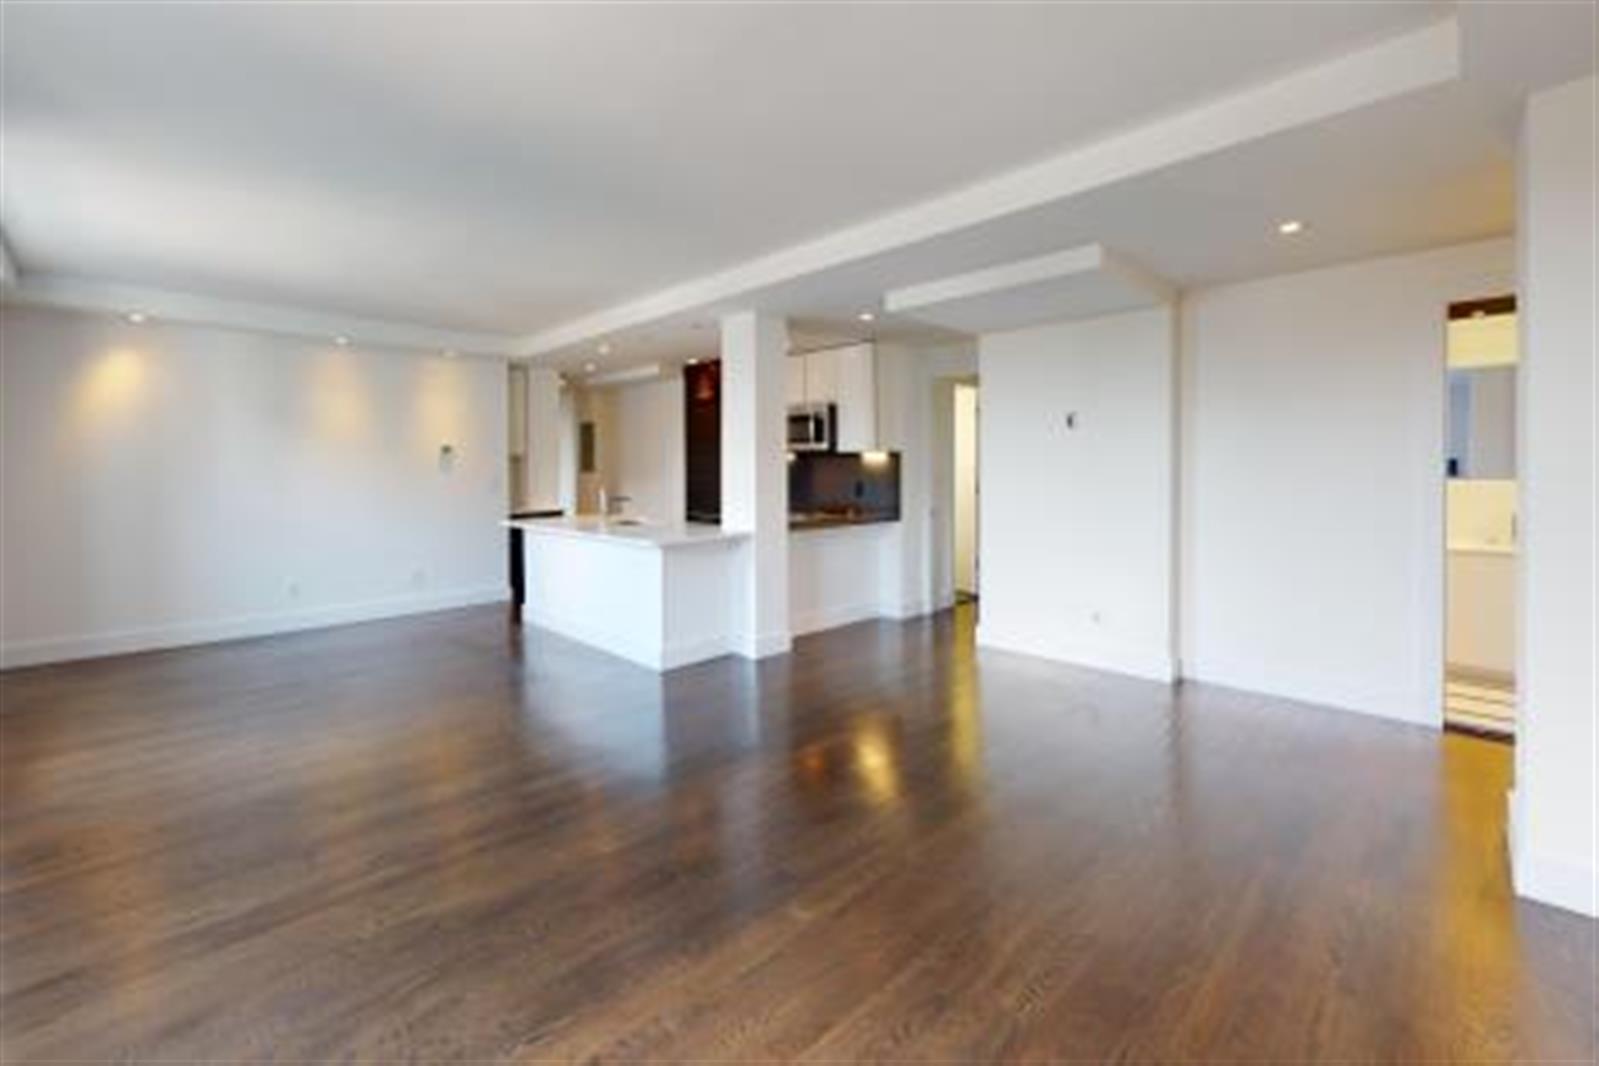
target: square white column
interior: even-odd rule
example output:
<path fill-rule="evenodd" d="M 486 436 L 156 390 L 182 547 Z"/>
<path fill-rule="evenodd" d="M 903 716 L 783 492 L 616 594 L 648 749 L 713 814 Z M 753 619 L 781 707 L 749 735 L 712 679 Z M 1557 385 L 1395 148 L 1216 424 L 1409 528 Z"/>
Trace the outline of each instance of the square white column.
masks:
<path fill-rule="evenodd" d="M 746 310 L 726 315 L 721 322 L 722 391 L 721 408 L 721 521 L 723 528 L 750 534 L 743 551 L 739 651 L 750 659 L 786 653 L 791 646 L 788 610 L 788 507 L 785 384 L 788 333 L 785 319 Z"/>
<path fill-rule="evenodd" d="M 1599 793 L 1595 762 L 1596 723 L 1595 514 L 1596 252 L 1595 79 L 1590 77 L 1531 95 L 1523 117 L 1518 165 L 1518 241 L 1521 347 L 1517 389 L 1519 542 L 1516 775 L 1511 814 L 1513 874 L 1520 895 L 1590 915 L 1599 915 L 1599 858 L 1595 854 Z"/>

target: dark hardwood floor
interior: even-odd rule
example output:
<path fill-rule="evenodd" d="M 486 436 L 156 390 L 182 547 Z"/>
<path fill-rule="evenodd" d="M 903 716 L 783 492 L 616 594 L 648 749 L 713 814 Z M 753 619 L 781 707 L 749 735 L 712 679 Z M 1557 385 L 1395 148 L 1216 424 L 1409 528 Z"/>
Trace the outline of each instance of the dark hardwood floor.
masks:
<path fill-rule="evenodd" d="M 521 635 L 494 607 L 221 646 L 6 673 L 1 679 L 0 1034 L 5 1060 L 462 1059 L 892 1060 L 1591 1061 L 1595 1048 L 1595 923 L 1512 899 L 1502 856 L 1511 748 L 1203 686 L 1168 688 L 970 648 L 966 610 L 928 622 L 868 624 L 800 640 L 793 656 L 757 667 L 729 659 L 658 676 L 544 634 Z"/>

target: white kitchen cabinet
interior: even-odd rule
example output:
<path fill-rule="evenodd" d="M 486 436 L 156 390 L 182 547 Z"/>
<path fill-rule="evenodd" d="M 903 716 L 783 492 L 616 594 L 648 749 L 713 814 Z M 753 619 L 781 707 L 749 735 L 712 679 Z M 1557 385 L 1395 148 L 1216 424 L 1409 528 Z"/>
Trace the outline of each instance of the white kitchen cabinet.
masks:
<path fill-rule="evenodd" d="M 837 450 L 843 452 L 869 451 L 878 448 L 875 355 L 874 347 L 869 343 L 833 350 L 835 401 L 837 408 Z"/>
<path fill-rule="evenodd" d="M 794 355 L 786 357 L 785 378 L 785 386 L 786 404 L 790 407 L 801 405 L 807 402 L 805 388 L 805 357 L 801 355 Z"/>
<path fill-rule="evenodd" d="M 785 391 L 788 405 L 832 403 L 837 409 L 837 450 L 843 453 L 870 450 L 877 448 L 875 354 L 871 343 L 814 351 L 789 357 L 786 369 Z"/>
<path fill-rule="evenodd" d="M 829 349 L 806 353 L 804 357 L 807 403 L 836 403 L 838 398 L 837 393 L 837 349 Z"/>
<path fill-rule="evenodd" d="M 786 370 L 786 388 L 787 402 L 792 405 L 830 403 L 837 403 L 837 350 L 824 350 L 789 356 Z"/>

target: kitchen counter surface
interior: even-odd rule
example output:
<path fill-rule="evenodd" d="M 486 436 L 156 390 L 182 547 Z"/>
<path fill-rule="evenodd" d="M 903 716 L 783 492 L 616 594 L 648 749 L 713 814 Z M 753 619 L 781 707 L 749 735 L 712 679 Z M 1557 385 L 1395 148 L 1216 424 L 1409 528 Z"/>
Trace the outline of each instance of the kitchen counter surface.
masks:
<path fill-rule="evenodd" d="M 747 533 L 723 530 L 720 526 L 682 523 L 655 523 L 631 519 L 606 519 L 596 514 L 569 517 L 508 520 L 505 525 L 529 534 L 598 540 L 636 548 L 665 548 L 735 541 L 747 538 Z"/>
<path fill-rule="evenodd" d="M 790 514 L 789 527 L 790 531 L 801 531 L 896 523 L 901 519 L 896 515 L 872 514 L 851 515 L 820 512 L 795 512 Z"/>

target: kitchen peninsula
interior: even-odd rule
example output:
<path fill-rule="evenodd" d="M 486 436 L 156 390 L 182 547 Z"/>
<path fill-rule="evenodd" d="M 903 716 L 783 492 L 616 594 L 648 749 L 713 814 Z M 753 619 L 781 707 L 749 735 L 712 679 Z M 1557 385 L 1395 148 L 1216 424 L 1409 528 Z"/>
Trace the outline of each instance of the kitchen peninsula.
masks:
<path fill-rule="evenodd" d="M 620 515 L 514 519 L 508 523 L 519 541 L 521 617 L 528 625 L 552 631 L 659 671 L 730 654 L 771 654 L 787 647 L 792 637 L 881 617 L 902 617 L 924 599 L 907 591 L 901 511 L 901 455 L 893 450 L 842 451 L 831 435 L 825 447 L 792 445 L 785 459 L 788 536 L 761 544 L 751 533 L 723 528 L 721 361 L 685 365 L 680 390 L 662 386 L 660 380 L 612 386 L 600 396 L 591 384 L 575 407 L 592 415 L 593 462 L 586 465 L 590 498 L 574 497 L 578 510 L 606 510 L 601 493 L 618 506 L 643 499 L 651 519 Z M 763 591 L 782 582 L 782 597 L 766 595 L 772 609 L 758 621 L 752 617 Z M 680 432 L 660 433 L 672 407 L 681 413 Z M 681 461 L 659 453 L 682 441 Z M 746 505 L 737 524 L 753 525 Z"/>
<path fill-rule="evenodd" d="M 710 525 L 649 523 L 628 519 L 582 516 L 574 517 L 511 520 L 506 525 L 523 533 L 527 601 L 522 608 L 522 620 L 655 669 L 664 670 L 728 654 L 740 619 L 734 617 L 738 604 L 739 560 L 747 535 Z"/>

